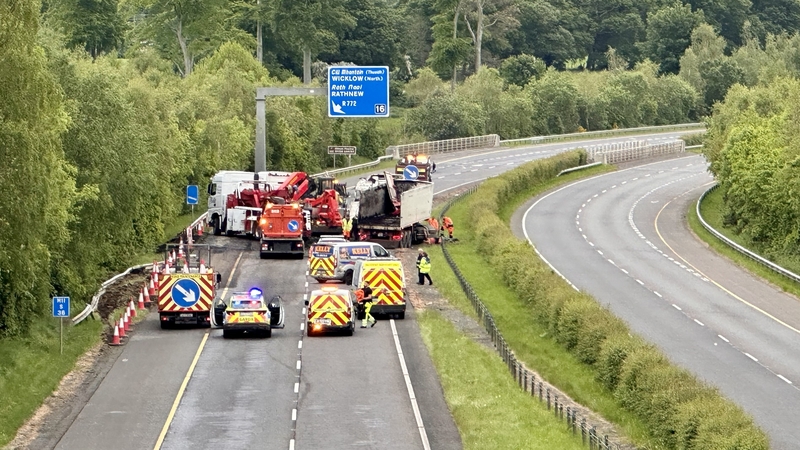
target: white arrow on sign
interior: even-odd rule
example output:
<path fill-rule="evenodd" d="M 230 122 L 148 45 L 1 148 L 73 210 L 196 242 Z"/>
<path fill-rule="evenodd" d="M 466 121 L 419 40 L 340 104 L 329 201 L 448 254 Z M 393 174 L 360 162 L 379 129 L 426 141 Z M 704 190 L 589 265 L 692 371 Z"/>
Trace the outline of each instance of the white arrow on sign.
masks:
<path fill-rule="evenodd" d="M 181 292 L 184 296 L 184 301 L 188 304 L 192 304 L 196 302 L 195 294 L 194 291 L 190 290 L 188 291 L 178 284 L 175 284 L 175 288 Z"/>
<path fill-rule="evenodd" d="M 334 113 L 344 114 L 346 113 L 342 110 L 342 106 L 340 104 L 336 104 L 336 103 L 332 101 L 332 109 Z"/>

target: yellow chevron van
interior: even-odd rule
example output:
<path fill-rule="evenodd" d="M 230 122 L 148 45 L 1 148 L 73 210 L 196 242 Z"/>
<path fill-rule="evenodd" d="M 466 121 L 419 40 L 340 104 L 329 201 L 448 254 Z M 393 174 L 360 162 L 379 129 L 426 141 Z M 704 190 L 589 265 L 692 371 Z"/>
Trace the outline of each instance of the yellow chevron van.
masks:
<path fill-rule="evenodd" d="M 357 288 L 368 286 L 373 289 L 373 296 L 376 300 L 371 309 L 372 314 L 388 315 L 395 318 L 403 319 L 405 315 L 407 294 L 403 266 L 399 259 L 391 257 L 381 257 L 360 260 L 356 261 L 352 279 L 352 286 Z"/>

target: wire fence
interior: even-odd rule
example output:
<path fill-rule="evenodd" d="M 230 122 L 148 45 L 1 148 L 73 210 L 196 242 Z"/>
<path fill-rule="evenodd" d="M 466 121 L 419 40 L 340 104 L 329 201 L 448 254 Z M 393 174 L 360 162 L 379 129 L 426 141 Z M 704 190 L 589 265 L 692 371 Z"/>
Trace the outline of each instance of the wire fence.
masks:
<path fill-rule="evenodd" d="M 574 404 L 551 390 L 550 385 L 538 378 L 519 361 L 497 327 L 493 317 L 491 313 L 462 273 L 447 249 L 447 244 L 443 240 L 442 249 L 446 260 L 459 282 L 463 291 L 467 296 L 496 349 L 520 388 L 541 402 L 546 403 L 548 411 L 552 411 L 555 416 L 565 422 L 567 428 L 574 436 L 580 434 L 582 442 L 591 450 L 623 450 L 619 444 L 611 442 L 608 435 L 601 436 L 596 426 L 588 422 L 586 417 L 582 416 Z M 449 200 L 443 207 L 439 217 L 440 221 L 450 207 L 478 190 L 480 186 L 475 186 L 470 188 L 463 193 Z"/>

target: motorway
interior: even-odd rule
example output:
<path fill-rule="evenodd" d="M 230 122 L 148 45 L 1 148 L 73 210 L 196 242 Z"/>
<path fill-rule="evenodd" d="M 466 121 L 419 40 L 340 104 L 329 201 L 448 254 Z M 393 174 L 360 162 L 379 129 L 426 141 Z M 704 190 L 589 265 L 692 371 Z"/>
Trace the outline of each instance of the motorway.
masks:
<path fill-rule="evenodd" d="M 222 294 L 258 286 L 269 296 L 281 295 L 287 315 L 285 329 L 274 331 L 271 339 L 222 339 L 220 330 L 196 329 L 161 330 L 154 312 L 138 326 L 110 370 L 54 448 L 82 450 L 105 449 L 112 445 L 115 450 L 141 449 L 252 448 L 284 449 L 329 448 L 421 449 L 426 439 L 432 449 L 461 449 L 460 436 L 447 407 L 437 375 L 420 335 L 413 308 L 402 321 L 381 320 L 374 328 L 356 330 L 354 337 L 305 337 L 303 330 L 303 295 L 317 283 L 306 276 L 305 260 L 276 259 L 259 260 L 256 242 L 241 238 L 206 236 L 206 240 L 214 249 L 211 265 L 223 275 Z M 494 176 L 530 160 L 544 158 L 577 146 L 573 143 L 462 152 L 436 157 L 435 193 L 440 194 Z M 674 132 L 641 136 L 592 140 L 592 144 L 646 138 L 657 140 L 678 136 Z M 352 185 L 358 178 L 343 180 Z"/>
<path fill-rule="evenodd" d="M 618 171 L 575 182 L 531 201 L 517 212 L 511 223 L 517 235 L 528 237 L 545 259 L 576 288 L 589 293 L 627 322 L 634 331 L 659 346 L 671 360 L 718 388 L 728 397 L 743 407 L 768 434 L 774 449 L 796 449 L 800 440 L 800 392 L 796 386 L 800 379 L 800 302 L 717 255 L 693 235 L 686 224 L 686 211 L 713 181 L 703 156 L 689 156 Z"/>

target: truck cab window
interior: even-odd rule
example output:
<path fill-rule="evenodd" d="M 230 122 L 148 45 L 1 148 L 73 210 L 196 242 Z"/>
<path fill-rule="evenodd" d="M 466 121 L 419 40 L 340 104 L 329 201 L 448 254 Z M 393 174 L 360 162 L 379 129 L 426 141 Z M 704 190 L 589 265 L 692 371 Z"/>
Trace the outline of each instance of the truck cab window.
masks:
<path fill-rule="evenodd" d="M 208 185 L 207 190 L 208 194 L 211 195 L 215 195 L 216 193 L 216 184 L 214 183 L 212 183 Z"/>

